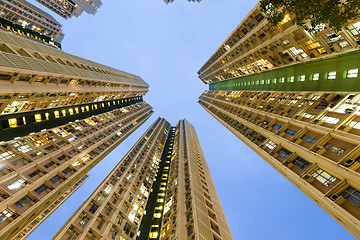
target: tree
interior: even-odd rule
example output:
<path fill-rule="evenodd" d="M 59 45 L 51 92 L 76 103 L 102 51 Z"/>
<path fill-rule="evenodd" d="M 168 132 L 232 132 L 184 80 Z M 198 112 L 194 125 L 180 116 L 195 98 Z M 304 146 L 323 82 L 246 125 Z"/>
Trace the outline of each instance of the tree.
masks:
<path fill-rule="evenodd" d="M 312 31 L 316 31 L 318 26 L 321 24 L 325 24 L 337 32 L 341 30 L 348 22 L 348 21 L 356 19 L 360 17 L 360 0 L 260 0 L 260 7 L 266 15 L 268 20 L 273 26 L 277 26 L 284 18 L 286 14 L 290 15 L 293 22 L 297 25 L 302 26 L 306 23 L 310 23 Z"/>

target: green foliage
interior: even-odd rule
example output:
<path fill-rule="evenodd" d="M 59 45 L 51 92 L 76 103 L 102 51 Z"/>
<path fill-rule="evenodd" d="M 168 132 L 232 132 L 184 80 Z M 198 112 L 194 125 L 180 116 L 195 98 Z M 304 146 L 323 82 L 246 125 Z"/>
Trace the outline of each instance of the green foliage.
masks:
<path fill-rule="evenodd" d="M 310 23 L 311 29 L 316 31 L 316 26 L 320 24 L 325 24 L 336 31 L 340 31 L 347 23 L 350 20 L 356 19 L 360 17 L 360 0 L 260 0 L 260 7 L 266 15 L 269 22 L 274 26 L 278 25 L 283 19 L 286 14 L 290 14 L 292 22 L 302 27 L 306 23 Z"/>

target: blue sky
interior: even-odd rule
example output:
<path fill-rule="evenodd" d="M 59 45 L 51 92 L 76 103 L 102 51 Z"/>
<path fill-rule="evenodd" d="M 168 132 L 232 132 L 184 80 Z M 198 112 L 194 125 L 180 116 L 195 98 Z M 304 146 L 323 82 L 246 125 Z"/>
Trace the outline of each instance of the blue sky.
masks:
<path fill-rule="evenodd" d="M 238 0 L 204 0 L 200 3 L 190 3 L 186 0 L 177 0 L 172 4 L 167 5 L 161 0 L 103 0 L 103 5 L 94 17 L 84 13 L 78 18 L 74 18 L 66 21 L 47 10 L 64 25 L 63 30 L 66 35 L 62 43 L 64 51 L 113 67 L 141 76 L 150 86 L 150 91 L 144 98 L 153 107 L 155 112 L 151 118 L 89 173 L 90 177 L 82 187 L 78 190 L 38 228 L 29 236 L 29 240 L 50 239 L 87 198 L 157 117 L 164 117 L 174 125 L 180 119 L 186 118 L 196 129 L 216 187 L 233 236 L 234 240 L 290 240 L 318 239 L 337 240 L 354 240 L 356 239 L 312 201 L 263 160 L 202 108 L 197 102 L 198 98 L 207 87 L 197 77 L 197 72 L 200 68 L 253 7 L 257 1 L 253 0 L 242 1 Z M 38 6 L 34 0 L 28 0 Z"/>

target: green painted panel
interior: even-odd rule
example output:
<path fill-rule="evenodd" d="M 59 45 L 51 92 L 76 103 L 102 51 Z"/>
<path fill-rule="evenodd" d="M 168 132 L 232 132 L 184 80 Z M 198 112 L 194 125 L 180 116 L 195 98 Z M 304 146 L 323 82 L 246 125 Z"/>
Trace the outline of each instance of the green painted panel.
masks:
<path fill-rule="evenodd" d="M 267 91 L 328 91 L 351 92 L 360 92 L 360 72 L 356 77 L 350 78 L 347 77 L 348 70 L 353 69 L 360 69 L 360 50 L 351 52 L 314 60 L 306 62 L 253 74 L 219 82 L 209 84 L 209 90 L 244 90 Z M 330 79 L 327 78 L 330 72 L 336 72 L 336 79 Z M 319 74 L 319 80 L 314 80 L 314 74 Z M 305 77 L 303 81 L 301 81 L 301 76 Z M 282 78 L 284 78 L 284 83 L 280 82 Z M 288 81 L 293 77 L 293 82 Z M 276 79 L 276 83 L 274 83 L 274 79 Z M 266 82 L 270 80 L 270 84 Z"/>

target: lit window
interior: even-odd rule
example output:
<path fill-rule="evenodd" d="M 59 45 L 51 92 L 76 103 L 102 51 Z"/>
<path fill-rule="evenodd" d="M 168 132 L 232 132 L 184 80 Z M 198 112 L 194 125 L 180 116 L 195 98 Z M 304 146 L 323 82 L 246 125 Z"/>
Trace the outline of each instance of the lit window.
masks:
<path fill-rule="evenodd" d="M 278 145 L 274 142 L 273 141 L 269 141 L 269 142 L 265 144 L 265 146 L 272 150 L 273 149 Z"/>
<path fill-rule="evenodd" d="M 11 118 L 13 119 L 8 119 L 9 127 L 12 128 L 18 127 L 17 123 L 17 119 L 15 118 Z"/>
<path fill-rule="evenodd" d="M 8 212 L 7 210 L 3 210 L 1 214 L 0 215 L 0 223 L 1 223 L 7 219 L 12 216 L 12 213 Z"/>
<path fill-rule="evenodd" d="M 347 73 L 346 77 L 349 78 L 356 78 L 358 75 L 358 69 L 351 69 L 347 71 Z"/>
<path fill-rule="evenodd" d="M 25 180 L 21 178 L 12 183 L 7 186 L 8 189 L 10 190 L 17 189 L 21 187 L 22 187 L 25 182 Z"/>
<path fill-rule="evenodd" d="M 111 192 L 112 188 L 113 187 L 109 185 L 105 188 L 104 192 L 107 194 L 109 194 Z"/>
<path fill-rule="evenodd" d="M 161 217 L 161 213 L 154 213 L 153 217 L 156 218 L 160 218 Z"/>
<path fill-rule="evenodd" d="M 35 114 L 35 122 L 41 122 L 42 121 L 41 116 L 41 114 Z"/>
<path fill-rule="evenodd" d="M 301 75 L 300 77 L 299 75 L 299 81 L 305 81 L 305 75 Z"/>
<path fill-rule="evenodd" d="M 59 118 L 60 116 L 59 111 L 54 111 L 54 116 L 55 118 Z"/>
<path fill-rule="evenodd" d="M 158 232 L 151 232 L 150 231 L 149 238 L 156 239 L 158 238 Z"/>
<path fill-rule="evenodd" d="M 273 79 L 273 83 L 277 83 L 277 79 L 275 79 L 277 78 Z"/>
<path fill-rule="evenodd" d="M 316 81 L 319 80 L 319 73 L 315 73 L 314 75 L 313 73 L 312 80 Z"/>
<path fill-rule="evenodd" d="M 285 82 L 285 78 L 283 77 L 281 78 L 280 79 L 280 83 L 284 83 Z"/>
<path fill-rule="evenodd" d="M 321 118 L 322 121 L 328 123 L 332 124 L 336 124 L 339 120 L 339 118 L 330 117 L 326 116 L 325 116 Z"/>
<path fill-rule="evenodd" d="M 292 76 L 288 78 L 288 82 L 294 82 L 294 76 Z"/>
<path fill-rule="evenodd" d="M 315 117 L 315 114 L 305 113 L 304 113 L 301 115 L 305 118 L 307 118 L 311 119 Z"/>
<path fill-rule="evenodd" d="M 341 155 L 347 150 L 343 148 L 329 143 L 325 145 L 325 149 L 328 151 L 329 151 L 338 155 Z"/>
<path fill-rule="evenodd" d="M 6 151 L 8 152 L 1 153 L 0 156 L 0 160 L 3 161 L 4 161 L 10 158 L 15 156 L 15 153 L 11 151 Z"/>
<path fill-rule="evenodd" d="M 69 109 L 70 116 L 71 115 L 75 114 L 74 113 L 73 109 Z"/>
<path fill-rule="evenodd" d="M 164 199 L 163 198 L 159 198 L 158 197 L 157 202 L 162 203 L 164 202 Z"/>
<path fill-rule="evenodd" d="M 319 169 L 311 175 L 320 182 L 326 186 L 328 186 L 333 182 L 337 179 L 336 178 L 332 176 L 328 173 L 321 169 Z"/>
<path fill-rule="evenodd" d="M 336 71 L 331 71 L 333 72 L 329 72 L 327 76 L 327 79 L 331 80 L 332 79 L 336 79 Z"/>

